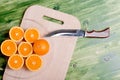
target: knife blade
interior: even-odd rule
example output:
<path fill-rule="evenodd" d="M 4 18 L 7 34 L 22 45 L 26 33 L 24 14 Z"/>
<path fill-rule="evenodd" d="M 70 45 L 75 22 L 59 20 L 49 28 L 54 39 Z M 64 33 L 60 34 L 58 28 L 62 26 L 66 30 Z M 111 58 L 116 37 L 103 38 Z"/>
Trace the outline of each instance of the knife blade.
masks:
<path fill-rule="evenodd" d="M 81 37 L 94 38 L 105 38 L 109 37 L 110 33 L 110 28 L 106 28 L 106 29 L 98 31 L 93 30 L 91 31 L 87 31 L 76 29 L 63 29 L 54 31 L 49 33 L 44 36 L 46 37 L 50 37 L 63 36 L 72 36 Z"/>

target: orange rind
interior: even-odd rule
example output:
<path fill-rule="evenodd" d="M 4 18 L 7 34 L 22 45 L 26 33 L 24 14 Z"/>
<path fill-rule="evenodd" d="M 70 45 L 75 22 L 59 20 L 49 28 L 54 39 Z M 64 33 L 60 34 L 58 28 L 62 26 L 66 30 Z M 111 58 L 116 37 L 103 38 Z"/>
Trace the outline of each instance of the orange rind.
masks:
<path fill-rule="evenodd" d="M 33 49 L 36 54 L 40 55 L 44 55 L 48 53 L 50 45 L 49 47 L 49 45 L 48 41 L 44 39 L 38 39 L 40 40 L 36 40 L 33 45 Z"/>

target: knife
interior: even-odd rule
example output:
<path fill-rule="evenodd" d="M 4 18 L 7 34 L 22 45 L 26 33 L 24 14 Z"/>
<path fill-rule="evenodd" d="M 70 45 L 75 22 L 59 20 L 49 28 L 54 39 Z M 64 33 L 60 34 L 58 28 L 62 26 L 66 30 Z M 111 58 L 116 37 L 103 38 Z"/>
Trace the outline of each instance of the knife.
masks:
<path fill-rule="evenodd" d="M 81 37 L 94 38 L 105 38 L 109 37 L 110 33 L 110 28 L 109 27 L 103 30 L 97 31 L 93 30 L 91 31 L 87 31 L 76 29 L 62 29 L 51 32 L 45 35 L 45 37 L 50 37 L 63 36 L 72 36 Z"/>

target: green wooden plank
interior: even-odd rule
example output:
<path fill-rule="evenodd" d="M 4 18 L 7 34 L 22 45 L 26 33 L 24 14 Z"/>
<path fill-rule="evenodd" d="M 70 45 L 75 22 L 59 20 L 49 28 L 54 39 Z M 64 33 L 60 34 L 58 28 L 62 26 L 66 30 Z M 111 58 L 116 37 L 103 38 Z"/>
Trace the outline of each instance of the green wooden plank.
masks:
<path fill-rule="evenodd" d="M 119 65 L 120 59 L 119 61 L 120 55 L 119 51 L 120 49 L 120 37 L 119 39 L 120 33 L 120 7 L 120 0 L 10 0 L 0 0 L 0 42 L 1 42 L 9 36 L 6 36 L 6 35 L 11 27 L 15 25 L 19 25 L 20 22 L 22 18 L 23 14 L 27 7 L 28 7 L 35 4 L 44 6 L 58 10 L 69 14 L 73 15 L 79 19 L 81 23 L 82 29 L 86 30 L 91 30 L 95 29 L 96 30 L 100 30 L 109 26 L 111 30 L 111 34 L 109 38 L 103 39 L 96 39 L 82 38 L 78 39 L 74 53 L 72 57 L 70 65 L 67 73 L 66 80 L 119 80 L 120 78 L 120 63 Z M 1 71 L 0 74 L 0 78 L 1 80 L 2 76 L 3 71 Z M 1 60 L 0 64 L 1 63 L 2 64 L 6 62 L 2 60 Z M 109 58 L 111 59 L 107 61 L 103 60 L 107 58 L 108 60 Z M 0 66 L 0 70 L 4 68 Z"/>

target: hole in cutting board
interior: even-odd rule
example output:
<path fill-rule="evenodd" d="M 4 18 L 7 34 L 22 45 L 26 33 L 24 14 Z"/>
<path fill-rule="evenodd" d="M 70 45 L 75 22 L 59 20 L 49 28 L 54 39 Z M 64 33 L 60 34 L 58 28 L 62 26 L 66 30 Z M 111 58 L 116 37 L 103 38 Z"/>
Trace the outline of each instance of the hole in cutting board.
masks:
<path fill-rule="evenodd" d="M 60 20 L 52 18 L 47 16 L 43 16 L 43 19 L 56 23 L 62 25 L 64 24 L 64 22 Z"/>

